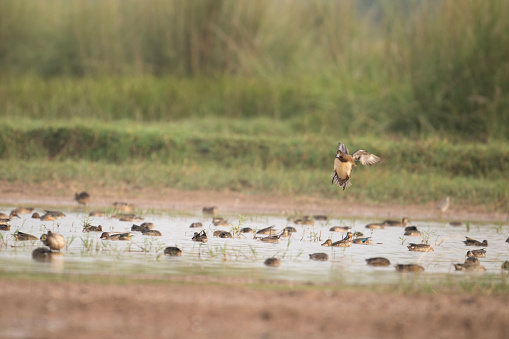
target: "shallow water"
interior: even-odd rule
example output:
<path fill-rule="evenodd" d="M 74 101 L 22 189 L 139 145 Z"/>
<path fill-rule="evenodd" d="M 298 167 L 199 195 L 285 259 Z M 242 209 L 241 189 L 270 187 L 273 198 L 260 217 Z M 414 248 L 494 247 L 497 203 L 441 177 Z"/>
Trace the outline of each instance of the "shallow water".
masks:
<path fill-rule="evenodd" d="M 43 222 L 26 214 L 11 220 L 11 231 L 1 231 L 0 260 L 0 269 L 5 272 L 27 272 L 123 274 L 138 274 L 158 276 L 179 275 L 204 275 L 212 277 L 238 277 L 258 279 L 276 279 L 333 283 L 353 285 L 369 285 L 394 283 L 407 279 L 407 275 L 396 272 L 394 266 L 398 264 L 417 263 L 425 268 L 425 272 L 412 275 L 421 282 L 461 281 L 502 279 L 501 263 L 509 258 L 509 243 L 505 242 L 509 234 L 509 225 L 471 223 L 468 231 L 466 226 L 452 227 L 444 222 L 412 221 L 408 224 L 417 226 L 423 235 L 416 237 L 403 236 L 403 227 L 388 227 L 383 230 L 370 230 L 363 227 L 369 223 L 383 220 L 373 220 L 331 219 L 325 222 L 316 221 L 314 226 L 296 225 L 283 216 L 261 215 L 225 215 L 233 227 L 214 227 L 210 216 L 205 216 L 200 212 L 151 212 L 143 215 L 145 221 L 153 222 L 156 229 L 162 232 L 162 237 L 143 236 L 140 232 L 132 232 L 132 241 L 116 241 L 100 240 L 100 232 L 82 233 L 85 220 L 96 226 L 102 224 L 104 232 L 129 232 L 133 222 L 124 222 L 108 217 L 88 217 L 88 213 L 62 210 L 67 216 L 53 222 Z M 55 258 L 50 262 L 43 263 L 32 260 L 31 255 L 32 250 L 43 245 L 40 241 L 16 242 L 12 235 L 17 230 L 39 237 L 48 230 L 62 234 L 66 239 L 67 247 L 61 250 L 64 256 Z M 278 231 L 289 225 L 298 229 L 290 238 L 282 238 L 278 244 L 267 243 L 254 239 L 252 234 L 246 234 L 234 239 L 223 239 L 211 236 L 214 230 L 229 230 L 238 226 L 259 229 L 275 224 Z M 488 241 L 486 258 L 480 258 L 481 264 L 488 270 L 483 273 L 468 273 L 455 271 L 453 264 L 464 262 L 466 251 L 483 247 L 466 246 L 463 242 L 465 236 Z M 348 226 L 372 237 L 373 245 L 361 245 L 353 244 L 348 248 L 320 246 L 327 239 L 340 240 L 345 233 L 329 232 L 330 226 Z M 208 243 L 202 244 L 191 240 L 193 234 L 201 229 L 189 228 L 190 223 L 201 221 L 208 235 Z M 410 252 L 406 246 L 411 242 L 420 244 L 424 237 L 434 247 L 434 252 Z M 365 259 L 380 256 L 385 257 L 391 261 L 391 266 L 385 267 L 367 266 Z M 178 246 L 183 252 L 182 257 L 169 257 L 162 254 L 166 246 Z M 329 260 L 324 262 L 309 260 L 309 253 L 324 252 L 329 255 Z M 270 257 L 281 258 L 281 266 L 276 268 L 266 267 L 263 260 Z M 6 206 L 0 211 L 9 212 L 13 207 Z"/>

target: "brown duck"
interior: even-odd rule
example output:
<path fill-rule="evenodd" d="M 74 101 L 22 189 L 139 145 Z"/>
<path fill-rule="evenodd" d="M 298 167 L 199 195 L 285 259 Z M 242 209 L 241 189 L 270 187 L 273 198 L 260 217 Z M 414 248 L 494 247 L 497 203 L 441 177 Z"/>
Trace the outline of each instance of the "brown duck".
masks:
<path fill-rule="evenodd" d="M 86 206 L 90 201 L 91 197 L 89 193 L 85 191 L 84 191 L 80 193 L 75 193 L 75 199 L 78 203 L 80 205 L 84 205 Z"/>
<path fill-rule="evenodd" d="M 356 166 L 355 162 L 360 161 L 362 165 L 370 166 L 374 165 L 380 162 L 382 160 L 379 157 L 368 152 L 363 150 L 359 150 L 350 155 L 348 149 L 343 143 L 339 142 L 334 162 L 334 172 L 333 172 L 331 184 L 336 183 L 339 187 L 343 187 L 343 190 L 351 186 L 350 180 L 352 171 L 355 166 Z"/>

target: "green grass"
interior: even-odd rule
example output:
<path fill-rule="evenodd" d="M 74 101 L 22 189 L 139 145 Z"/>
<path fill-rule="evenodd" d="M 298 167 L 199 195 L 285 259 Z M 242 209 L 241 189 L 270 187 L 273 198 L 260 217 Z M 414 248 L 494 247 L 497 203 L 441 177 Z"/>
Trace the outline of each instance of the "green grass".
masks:
<path fill-rule="evenodd" d="M 37 182 L 49 180 L 86 183 L 87 187 L 124 185 L 194 189 L 233 190 L 257 193 L 304 194 L 374 202 L 429 202 L 449 194 L 456 202 L 502 210 L 508 209 L 509 109 L 509 4 L 503 0 L 457 2 L 453 1 L 308 1 L 234 0 L 213 1 L 161 0 L 49 1 L 9 0 L 0 1 L 0 179 L 14 181 Z M 352 189 L 342 192 L 330 185 L 331 160 L 339 139 L 353 151 L 362 148 L 381 156 L 385 161 L 375 168 L 357 167 L 354 173 Z"/>
<path fill-rule="evenodd" d="M 276 283 L 268 283 L 264 281 L 252 282 L 252 277 L 249 282 L 242 283 L 242 287 L 257 290 L 274 290 L 278 291 L 299 290 L 311 290 L 324 291 L 355 290 L 360 292 L 367 291 L 375 291 L 379 293 L 393 293 L 401 295 L 450 294 L 485 295 L 508 295 L 509 289 L 506 278 L 495 275 L 477 281 L 447 279 L 439 284 L 431 282 L 401 281 L 397 284 L 369 286 L 361 286 L 337 284 L 315 284 L 280 281 Z M 4 280 L 16 281 L 21 280 L 29 280 L 37 282 L 60 282 L 113 285 L 123 286 L 142 285 L 154 286 L 191 285 L 199 287 L 204 284 L 225 287 L 229 287 L 237 285 L 226 281 L 222 281 L 216 277 L 211 281 L 207 277 L 197 276 L 193 280 L 188 276 L 171 277 L 167 276 L 156 277 L 152 275 L 144 277 L 138 273 L 136 276 L 122 275 L 65 274 L 50 274 L 25 272 L 21 273 L 9 272 L 0 272 L 0 278 Z"/>
<path fill-rule="evenodd" d="M 456 144 L 439 138 L 415 139 L 397 139 L 370 137 L 347 137 L 341 139 L 352 151 L 362 148 L 381 156 L 384 161 L 375 167 L 358 166 L 353 173 L 352 188 L 344 192 L 330 184 L 333 160 L 338 139 L 336 135 L 327 136 L 308 132 L 295 135 L 285 123 L 262 119 L 224 120 L 205 119 L 201 120 L 185 120 L 173 123 L 144 124 L 86 121 L 25 121 L 5 120 L 0 138 L 0 176 L 3 180 L 34 183 L 47 181 L 78 182 L 86 188 L 97 186 L 112 188 L 119 185 L 131 187 L 171 187 L 186 190 L 231 190 L 252 193 L 265 193 L 285 195 L 307 195 L 370 202 L 425 203 L 450 195 L 456 204 L 483 205 L 492 210 L 503 210 L 509 208 L 508 177 L 504 174 L 509 171 L 509 144 L 500 142 L 487 144 L 471 143 Z"/>

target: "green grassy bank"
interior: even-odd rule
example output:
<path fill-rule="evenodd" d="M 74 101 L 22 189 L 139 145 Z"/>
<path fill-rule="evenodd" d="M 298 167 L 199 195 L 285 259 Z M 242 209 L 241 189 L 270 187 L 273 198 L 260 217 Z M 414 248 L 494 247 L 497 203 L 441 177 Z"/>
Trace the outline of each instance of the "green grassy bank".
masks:
<path fill-rule="evenodd" d="M 449 194 L 457 203 L 480 204 L 496 210 L 506 209 L 509 205 L 508 183 L 509 145 L 505 143 L 453 143 L 437 138 L 413 139 L 344 136 L 341 140 L 353 151 L 362 148 L 381 156 L 384 160 L 380 165 L 370 168 L 359 165 L 353 173 L 352 188 L 344 192 L 329 183 L 338 136 L 307 132 L 296 135 L 287 124 L 263 119 L 230 121 L 209 119 L 156 124 L 124 122 L 58 121 L 9 120 L 0 125 L 3 132 L 0 138 L 0 178 L 11 181 L 33 182 L 52 181 L 75 182 L 88 189 L 98 185 L 106 187 L 129 185 L 134 188 L 146 186 L 156 188 L 163 186 L 184 189 L 234 190 L 253 193 L 306 194 L 324 197 L 374 202 L 425 203 Z"/>

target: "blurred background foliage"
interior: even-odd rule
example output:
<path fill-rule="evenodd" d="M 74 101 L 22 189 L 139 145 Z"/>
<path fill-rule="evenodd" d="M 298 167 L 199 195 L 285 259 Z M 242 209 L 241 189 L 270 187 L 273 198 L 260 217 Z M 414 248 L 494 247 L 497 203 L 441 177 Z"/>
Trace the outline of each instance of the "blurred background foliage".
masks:
<path fill-rule="evenodd" d="M 0 110 L 2 115 L 38 118 L 62 118 L 85 116 L 101 119 L 120 119 L 171 121 L 188 117 L 215 116 L 235 118 L 268 117 L 278 119 L 300 119 L 307 128 L 341 134 L 358 133 L 416 135 L 441 134 L 445 136 L 479 140 L 507 139 L 509 124 L 509 3 L 503 0 L 483 1 L 373 1 L 209 0 L 205 1 L 169 0 L 74 0 L 1 0 L 0 6 Z"/>
<path fill-rule="evenodd" d="M 344 196 L 330 185 L 331 158 L 340 139 L 353 151 L 361 147 L 389 159 L 375 170 L 356 170 L 356 190 L 350 190 L 348 199 L 428 201 L 448 194 L 458 199 L 504 209 L 509 206 L 507 170 L 509 155 L 509 4 L 506 0 L 477 1 L 367 0 L 254 0 L 43 0 L 0 0 L 0 158 L 5 160 L 0 175 L 8 180 L 38 181 L 64 178 L 91 186 L 98 181 L 109 187 L 123 180 L 133 185 L 164 185 L 186 189 L 227 189 Z M 206 173 L 198 173 L 203 166 L 210 170 Z"/>

